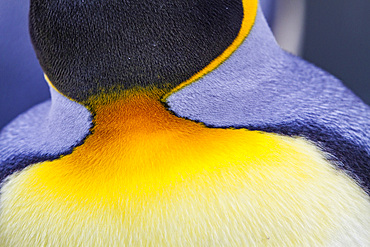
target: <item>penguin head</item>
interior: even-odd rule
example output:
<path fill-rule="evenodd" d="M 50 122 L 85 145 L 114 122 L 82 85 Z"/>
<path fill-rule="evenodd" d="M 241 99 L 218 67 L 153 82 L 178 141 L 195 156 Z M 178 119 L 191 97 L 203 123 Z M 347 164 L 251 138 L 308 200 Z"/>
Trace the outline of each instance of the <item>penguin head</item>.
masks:
<path fill-rule="evenodd" d="M 125 90 L 137 87 L 153 87 L 163 89 L 172 89 L 188 79 L 201 70 L 226 50 L 238 35 L 243 19 L 243 0 L 206 0 L 202 1 L 194 0 L 187 1 L 175 0 L 171 1 L 157 0 L 128 1 L 116 0 L 97 1 L 77 0 L 31 0 L 30 15 L 30 32 L 33 45 L 42 68 L 53 86 L 62 94 L 78 102 L 83 102 L 92 96 L 118 88 Z"/>

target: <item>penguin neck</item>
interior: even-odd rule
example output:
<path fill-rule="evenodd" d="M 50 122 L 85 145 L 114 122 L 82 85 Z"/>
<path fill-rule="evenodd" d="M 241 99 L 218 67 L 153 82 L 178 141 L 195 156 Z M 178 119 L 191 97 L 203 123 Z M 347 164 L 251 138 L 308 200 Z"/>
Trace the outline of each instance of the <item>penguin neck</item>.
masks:
<path fill-rule="evenodd" d="M 249 71 L 254 72 L 259 72 L 261 68 L 265 69 L 271 66 L 275 67 L 281 62 L 279 60 L 285 52 L 281 48 L 277 42 L 262 12 L 260 7 L 257 12 L 256 19 L 253 27 L 250 32 L 248 37 L 244 40 L 243 44 L 239 47 L 228 61 L 225 61 L 225 63 L 233 62 L 232 57 L 239 57 L 237 67 Z"/>
<path fill-rule="evenodd" d="M 205 73 L 197 79 L 189 83 L 186 82 L 178 88 L 155 89 L 151 88 L 139 88 L 127 90 L 111 90 L 112 92 L 98 95 L 90 97 L 87 101 L 78 103 L 73 100 L 66 97 L 56 89 L 47 77 L 45 77 L 49 84 L 52 101 L 54 108 L 69 108 L 73 105 L 84 105 L 93 115 L 96 123 L 100 121 L 98 116 L 104 116 L 105 119 L 110 119 L 110 122 L 118 122 L 124 118 L 121 116 L 138 120 L 141 119 L 148 119 L 152 118 L 153 123 L 158 123 L 157 116 L 163 116 L 163 112 L 167 112 L 167 114 L 172 115 L 166 108 L 162 102 L 168 103 L 171 109 L 171 97 L 182 92 L 187 87 L 191 88 L 192 84 L 205 83 L 212 82 L 214 75 L 221 74 L 220 78 L 238 73 L 242 69 L 246 73 L 255 74 L 262 70 L 260 69 L 271 67 L 271 64 L 276 62 L 276 57 L 280 57 L 283 52 L 277 43 L 264 17 L 260 8 L 258 9 L 254 25 L 249 34 L 236 50 L 234 51 L 228 59 L 212 70 Z M 152 107 L 158 111 L 151 111 Z M 67 104 L 67 107 L 62 106 Z M 158 112 L 162 113 L 158 115 Z"/>

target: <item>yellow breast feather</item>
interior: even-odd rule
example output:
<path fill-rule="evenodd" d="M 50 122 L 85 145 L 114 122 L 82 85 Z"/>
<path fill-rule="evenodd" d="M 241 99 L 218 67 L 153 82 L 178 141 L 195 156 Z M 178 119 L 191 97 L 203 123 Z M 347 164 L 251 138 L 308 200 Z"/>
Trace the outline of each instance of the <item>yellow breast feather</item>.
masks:
<path fill-rule="evenodd" d="M 334 245 L 340 243 L 344 246 L 353 246 L 355 235 L 359 245 L 369 243 L 370 215 L 368 197 L 353 180 L 333 167 L 313 144 L 301 138 L 294 138 L 243 129 L 227 129 L 209 128 L 199 123 L 177 117 L 169 112 L 154 95 L 134 94 L 123 99 L 98 104 L 94 107 L 95 115 L 93 133 L 70 154 L 56 160 L 35 164 L 13 175 L 6 181 L 1 190 L 0 233 L 0 246 L 307 246 Z"/>

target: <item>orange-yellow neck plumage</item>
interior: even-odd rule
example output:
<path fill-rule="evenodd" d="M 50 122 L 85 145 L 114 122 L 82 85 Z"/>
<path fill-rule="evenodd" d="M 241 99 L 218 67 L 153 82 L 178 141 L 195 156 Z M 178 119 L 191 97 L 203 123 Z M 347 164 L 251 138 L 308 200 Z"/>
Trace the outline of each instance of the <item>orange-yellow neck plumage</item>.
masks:
<path fill-rule="evenodd" d="M 327 162 L 321 152 L 311 144 L 303 139 L 245 130 L 209 128 L 202 124 L 179 118 L 172 114 L 161 104 L 158 96 L 141 92 L 105 103 L 97 100 L 92 108 L 95 113 L 95 126 L 83 145 L 76 147 L 73 153 L 57 160 L 36 164 L 11 177 L 3 187 L 0 229 L 0 246 L 38 246 L 41 242 L 53 247 L 54 242 L 61 246 L 94 246 L 151 245 L 155 246 L 204 245 L 244 246 L 248 245 L 295 246 L 327 244 L 334 239 L 344 242 L 342 234 L 346 229 L 356 229 L 356 224 L 368 210 L 368 198 L 354 181 Z"/>

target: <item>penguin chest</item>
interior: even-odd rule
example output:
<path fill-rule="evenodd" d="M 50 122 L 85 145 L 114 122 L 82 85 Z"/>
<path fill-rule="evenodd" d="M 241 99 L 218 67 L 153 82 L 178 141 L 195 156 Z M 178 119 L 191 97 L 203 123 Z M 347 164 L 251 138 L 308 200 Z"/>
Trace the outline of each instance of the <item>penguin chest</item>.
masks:
<path fill-rule="evenodd" d="M 148 97 L 135 97 L 97 107 L 92 133 L 81 146 L 77 147 L 71 154 L 56 160 L 35 164 L 8 178 L 1 191 L 0 232 L 0 246 L 171 246 L 191 245 L 200 246 L 305 246 L 338 244 L 369 243 L 370 215 L 369 199 L 354 181 L 331 165 L 315 146 L 302 139 L 246 130 L 208 128 L 201 124 L 179 118 L 169 113 L 159 102 Z"/>

